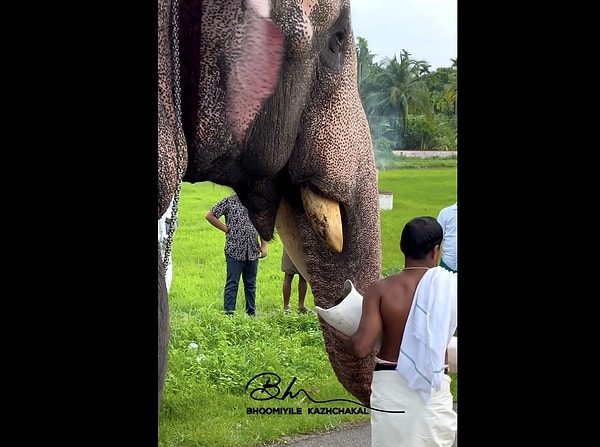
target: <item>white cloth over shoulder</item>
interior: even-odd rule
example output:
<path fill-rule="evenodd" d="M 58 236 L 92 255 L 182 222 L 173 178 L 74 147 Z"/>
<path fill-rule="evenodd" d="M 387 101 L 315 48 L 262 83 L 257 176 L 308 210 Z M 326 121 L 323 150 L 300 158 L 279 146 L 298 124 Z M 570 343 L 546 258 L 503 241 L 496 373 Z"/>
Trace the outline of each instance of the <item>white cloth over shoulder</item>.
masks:
<path fill-rule="evenodd" d="M 417 286 L 405 328 L 399 354 L 397 370 L 406 380 L 410 389 L 419 391 L 424 403 L 427 403 L 432 392 L 440 390 L 444 369 L 445 352 L 457 327 L 457 274 L 438 266 L 427 271 Z"/>

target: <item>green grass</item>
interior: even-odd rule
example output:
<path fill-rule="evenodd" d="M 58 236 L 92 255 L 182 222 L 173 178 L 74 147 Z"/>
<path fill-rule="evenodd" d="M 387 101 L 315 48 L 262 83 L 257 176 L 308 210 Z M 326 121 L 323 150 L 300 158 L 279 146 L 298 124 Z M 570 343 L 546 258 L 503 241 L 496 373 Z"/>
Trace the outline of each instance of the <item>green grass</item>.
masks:
<path fill-rule="evenodd" d="M 429 215 L 437 218 L 440 209 L 456 201 L 456 168 L 433 168 L 429 169 L 407 169 L 379 171 L 379 190 L 393 192 L 393 208 L 389 210 L 380 210 L 380 217 L 382 248 L 382 272 L 395 266 L 404 264 L 404 258 L 399 249 L 400 234 L 403 227 L 410 219 L 416 216 Z"/>
<path fill-rule="evenodd" d="M 384 170 L 411 169 L 449 168 L 456 168 L 457 164 L 457 155 L 453 155 L 448 157 L 436 157 L 426 158 L 403 156 L 393 156 L 383 159 L 378 159 L 376 163 L 377 169 Z"/>
<path fill-rule="evenodd" d="M 329 415 L 307 414 L 310 408 L 358 408 L 339 399 L 355 400 L 338 382 L 328 360 L 316 315 L 294 313 L 290 316 L 283 316 L 281 288 L 283 277 L 280 267 L 282 245 L 278 240 L 268 243 L 268 256 L 260 261 L 256 295 L 257 317 L 253 320 L 243 312 L 243 286 L 239 289 L 236 315 L 228 318 L 222 314 L 223 287 L 225 278 L 224 236 L 203 218 L 208 209 L 221 198 L 231 192 L 230 188 L 208 183 L 182 184 L 177 227 L 172 250 L 174 276 L 169 297 L 171 329 L 168 364 L 159 425 L 159 446 L 253 447 L 296 434 L 331 428 L 342 424 L 368 420 L 368 415 L 346 414 Z M 438 167 L 438 161 L 433 160 L 427 169 L 427 160 L 418 160 L 418 166 L 408 165 L 396 170 L 379 172 L 379 190 L 394 192 L 393 210 L 381 210 L 382 254 L 382 272 L 395 270 L 404 263 L 398 247 L 401 228 L 412 217 L 425 214 L 437 217 L 438 210 L 456 200 L 456 159 L 446 167 Z M 253 400 L 246 386 L 252 377 L 263 372 L 274 372 L 281 378 L 279 398 L 293 380 L 292 392 L 306 390 L 312 399 L 322 401 L 336 400 L 325 404 L 311 403 L 302 392 L 292 399 Z M 302 414 L 246 414 L 247 408 L 301 408 Z M 290 309 L 295 310 L 297 306 L 297 277 L 292 286 Z M 307 307 L 314 308 L 314 299 L 309 287 L 305 303 Z M 457 377 L 453 374 L 452 391 L 456 399 Z M 197 350 L 189 347 L 191 342 L 198 345 Z"/>

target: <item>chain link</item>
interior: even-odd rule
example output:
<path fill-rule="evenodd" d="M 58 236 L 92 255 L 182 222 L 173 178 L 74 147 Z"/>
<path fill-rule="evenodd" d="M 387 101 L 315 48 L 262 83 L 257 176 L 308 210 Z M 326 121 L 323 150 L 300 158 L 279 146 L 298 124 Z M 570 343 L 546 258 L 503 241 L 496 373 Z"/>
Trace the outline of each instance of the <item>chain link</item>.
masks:
<path fill-rule="evenodd" d="M 180 63 L 179 56 L 178 21 L 178 4 L 179 0 L 172 0 L 172 46 L 171 51 L 173 55 L 173 76 L 175 108 L 176 116 L 176 138 L 177 160 L 177 171 L 178 179 L 172 205 L 171 218 L 171 225 L 169 226 L 165 250 L 163 257 L 163 262 L 165 273 L 170 263 L 170 256 L 173 237 L 174 232 L 177 225 L 178 207 L 181 185 L 183 174 L 183 139 L 181 109 Z"/>

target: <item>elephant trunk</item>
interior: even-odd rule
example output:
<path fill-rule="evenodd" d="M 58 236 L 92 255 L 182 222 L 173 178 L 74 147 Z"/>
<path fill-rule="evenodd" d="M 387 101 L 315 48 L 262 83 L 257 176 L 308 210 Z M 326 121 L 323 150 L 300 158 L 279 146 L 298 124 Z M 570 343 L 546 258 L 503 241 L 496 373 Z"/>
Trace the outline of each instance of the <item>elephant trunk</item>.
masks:
<path fill-rule="evenodd" d="M 353 229 L 360 229 L 344 235 L 344 248 L 342 253 L 332 253 L 326 258 L 330 261 L 324 263 L 322 259 L 312 258 L 310 253 L 307 258 L 308 269 L 311 279 L 311 287 L 316 305 L 325 308 L 329 308 L 337 304 L 343 295 L 345 280 L 350 279 L 358 291 L 362 294 L 370 284 L 380 278 L 381 268 L 381 241 L 380 236 L 378 198 L 376 189 L 369 187 L 361 191 L 362 201 L 356 204 L 357 213 L 348 218 Z M 374 355 L 359 359 L 346 353 L 343 344 L 335 334 L 329 324 L 320 318 L 326 349 L 333 369 L 339 381 L 346 389 L 363 403 L 368 404 L 370 400 L 370 386 L 374 362 Z M 315 275 L 317 269 L 322 273 Z M 372 185 L 376 184 L 374 179 Z"/>
<path fill-rule="evenodd" d="M 349 278 L 362 295 L 370 284 L 380 278 L 381 268 L 381 243 L 379 221 L 379 207 L 374 164 L 366 163 L 364 167 L 364 181 L 358 184 L 351 203 L 343 204 L 341 208 L 343 227 L 343 248 L 340 253 L 330 248 L 314 229 L 310 219 L 299 207 L 294 208 L 286 201 L 282 200 L 276 222 L 278 233 L 290 257 L 298 269 L 309 281 L 314 298 L 315 305 L 326 309 L 334 306 L 340 301 L 344 293 L 344 284 Z M 348 391 L 362 402 L 368 405 L 370 398 L 370 384 L 374 362 L 373 355 L 360 359 L 346 353 L 343 344 L 337 337 L 328 323 L 320 318 L 320 323 L 328 356 L 333 369 L 339 381 Z"/>

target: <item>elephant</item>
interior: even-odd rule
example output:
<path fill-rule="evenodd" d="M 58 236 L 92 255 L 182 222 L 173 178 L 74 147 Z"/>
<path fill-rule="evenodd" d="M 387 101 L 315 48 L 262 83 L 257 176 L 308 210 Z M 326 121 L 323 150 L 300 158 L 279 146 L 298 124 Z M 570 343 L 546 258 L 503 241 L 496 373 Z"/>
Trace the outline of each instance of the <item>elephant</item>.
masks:
<path fill-rule="evenodd" d="M 231 187 L 239 196 L 259 234 L 268 242 L 278 237 L 294 263 L 310 285 L 316 306 L 328 309 L 341 301 L 345 280 L 350 280 L 360 293 L 381 276 L 380 220 L 375 160 L 369 128 L 357 87 L 357 57 L 351 19 L 350 0 L 180 0 L 174 5 L 168 0 L 158 0 L 158 218 L 163 215 L 171 199 L 177 196 L 179 182 L 210 182 Z M 344 388 L 364 404 L 368 404 L 374 356 L 358 359 L 346 353 L 343 344 L 325 321 L 319 318 L 327 354 L 335 375 Z M 166 369 L 169 331 L 167 294 L 164 279 L 164 268 L 159 250 L 158 327 L 158 397 L 159 411 Z"/>

